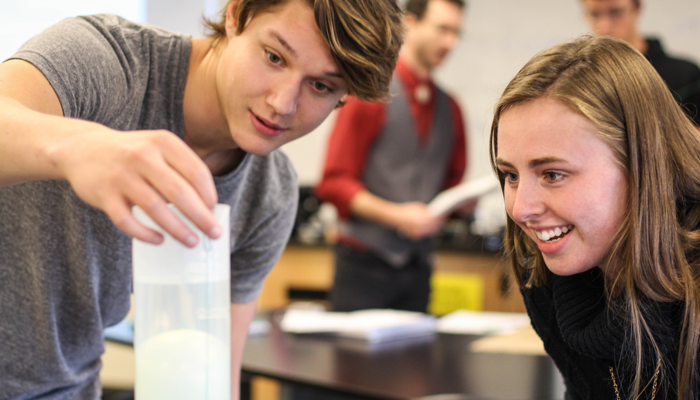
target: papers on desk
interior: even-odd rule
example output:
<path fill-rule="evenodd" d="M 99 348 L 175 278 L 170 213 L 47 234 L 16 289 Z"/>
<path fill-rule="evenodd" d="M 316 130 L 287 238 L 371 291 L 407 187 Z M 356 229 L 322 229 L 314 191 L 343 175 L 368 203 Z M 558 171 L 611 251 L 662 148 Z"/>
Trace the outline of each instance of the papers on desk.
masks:
<path fill-rule="evenodd" d="M 484 335 L 509 333 L 530 325 L 530 320 L 528 315 L 524 313 L 486 312 L 480 312 L 463 310 L 459 310 L 441 317 L 437 324 L 437 330 L 442 333 L 469 334 Z"/>
<path fill-rule="evenodd" d="M 443 317 L 438 321 L 437 328 L 439 332 L 446 333 L 487 335 L 470 343 L 471 350 L 475 352 L 538 355 L 546 355 L 543 343 L 532 327 L 528 315 L 524 313 L 484 312 L 478 312 L 463 310 L 458 310 Z"/>
<path fill-rule="evenodd" d="M 434 334 L 436 326 L 436 318 L 422 313 L 383 309 L 365 310 L 350 312 L 330 312 L 311 310 L 288 309 L 279 325 L 283 331 L 294 333 L 325 333 L 347 338 L 359 339 L 373 343 L 424 336 Z"/>
<path fill-rule="evenodd" d="M 466 201 L 480 197 L 490 192 L 500 188 L 500 183 L 492 174 L 487 176 L 474 180 L 467 181 L 455 186 L 440 193 L 428 204 L 429 209 L 436 215 L 443 215 L 452 211 Z"/>
<path fill-rule="evenodd" d="M 547 355 L 543 343 L 541 339 L 531 326 L 525 326 L 514 332 L 498 334 L 484 337 L 471 343 L 471 350 L 475 352 L 488 353 L 536 355 Z"/>

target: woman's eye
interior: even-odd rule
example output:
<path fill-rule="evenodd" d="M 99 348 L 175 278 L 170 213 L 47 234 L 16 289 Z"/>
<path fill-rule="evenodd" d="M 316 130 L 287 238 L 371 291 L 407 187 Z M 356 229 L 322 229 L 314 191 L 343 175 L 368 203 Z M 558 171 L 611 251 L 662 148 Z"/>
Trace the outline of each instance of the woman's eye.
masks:
<path fill-rule="evenodd" d="M 552 182 L 556 181 L 562 178 L 563 176 L 563 174 L 556 172 L 548 171 L 544 173 L 544 176 L 547 181 Z"/>
<path fill-rule="evenodd" d="M 518 179 L 518 175 L 510 172 L 503 172 L 505 179 L 508 183 L 513 183 L 517 182 Z"/>
<path fill-rule="evenodd" d="M 267 57 L 268 59 L 271 63 L 276 65 L 281 64 L 282 60 L 278 55 L 273 52 L 266 50 Z"/>

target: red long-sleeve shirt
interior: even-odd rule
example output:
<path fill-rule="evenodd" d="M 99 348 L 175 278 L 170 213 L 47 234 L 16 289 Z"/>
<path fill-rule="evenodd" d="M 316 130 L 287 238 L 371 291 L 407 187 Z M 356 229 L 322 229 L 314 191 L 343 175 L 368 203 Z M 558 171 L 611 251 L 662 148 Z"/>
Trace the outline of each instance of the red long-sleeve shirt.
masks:
<path fill-rule="evenodd" d="M 350 206 L 353 196 L 365 188 L 361 180 L 364 170 L 368 154 L 374 141 L 382 131 L 386 120 L 386 109 L 384 104 L 365 102 L 352 98 L 340 109 L 333 131 L 330 136 L 322 180 L 315 188 L 316 195 L 323 201 L 328 201 L 334 204 L 338 210 L 341 219 L 348 219 L 351 213 Z M 417 102 L 414 95 L 416 88 L 421 82 L 400 59 L 397 65 L 396 72 L 404 87 L 416 128 L 416 132 L 422 142 L 426 141 L 430 134 L 433 121 L 433 111 L 436 87 L 432 81 L 422 82 L 428 85 L 431 91 L 430 101 L 425 104 Z M 448 97 L 453 117 L 454 146 L 449 165 L 446 180 L 446 188 L 456 185 L 462 180 L 466 166 L 466 142 L 464 124 L 461 111 L 454 99 Z"/>

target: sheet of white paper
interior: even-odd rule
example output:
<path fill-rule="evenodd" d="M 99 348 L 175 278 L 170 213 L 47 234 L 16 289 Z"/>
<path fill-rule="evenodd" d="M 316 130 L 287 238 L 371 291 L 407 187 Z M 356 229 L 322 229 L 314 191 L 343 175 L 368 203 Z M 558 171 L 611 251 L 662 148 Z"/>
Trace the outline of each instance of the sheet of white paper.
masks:
<path fill-rule="evenodd" d="M 439 193 L 428 205 L 431 211 L 436 215 L 443 215 L 452 211 L 462 203 L 468 200 L 480 197 L 499 188 L 501 183 L 493 176 L 488 175 L 478 179 L 465 182 Z"/>
<path fill-rule="evenodd" d="M 489 335 L 489 334 L 513 332 L 525 326 L 530 325 L 530 320 L 527 314 L 523 313 L 489 312 L 482 312 L 463 310 L 458 310 L 440 318 L 437 323 L 437 331 L 444 333 L 467 334 Z"/>
<path fill-rule="evenodd" d="M 544 348 L 543 342 L 531 326 L 525 326 L 516 331 L 507 333 L 492 335 L 473 341 L 470 345 L 471 350 L 475 352 L 490 353 L 536 355 L 545 355 L 547 354 Z"/>
<path fill-rule="evenodd" d="M 364 310 L 352 312 L 327 312 L 312 310 L 306 310 L 288 309 L 279 325 L 283 331 L 294 333 L 334 333 L 344 337 L 360 339 L 375 342 L 430 334 L 435 332 L 436 318 L 426 314 L 414 312 L 378 309 L 372 310 Z"/>

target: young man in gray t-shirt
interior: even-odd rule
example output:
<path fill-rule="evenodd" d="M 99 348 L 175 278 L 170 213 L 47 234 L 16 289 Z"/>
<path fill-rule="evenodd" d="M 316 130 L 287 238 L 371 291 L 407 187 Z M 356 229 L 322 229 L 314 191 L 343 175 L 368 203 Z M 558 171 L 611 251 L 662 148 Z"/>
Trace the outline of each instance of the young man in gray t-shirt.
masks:
<path fill-rule="evenodd" d="M 219 22 L 208 22 L 213 33 L 207 39 L 195 39 L 108 15 L 74 18 L 62 22 L 29 41 L 14 57 L 0 65 L 0 399 L 97 399 L 100 395 L 98 375 L 103 348 L 102 329 L 121 320 L 128 310 L 131 275 L 130 236 L 157 245 L 164 237 L 138 223 L 131 213 L 131 206 L 141 206 L 163 229 L 187 246 L 196 246 L 197 238 L 166 206 L 172 202 L 201 230 L 214 239 L 222 235 L 210 209 L 219 201 L 231 205 L 232 292 L 231 297 L 232 399 L 237 399 L 240 358 L 261 282 L 283 249 L 293 222 L 296 205 L 296 177 L 288 160 L 276 148 L 313 130 L 350 94 L 369 101 L 385 98 L 401 42 L 400 12 L 394 0 L 286 0 L 230 0 Z"/>

